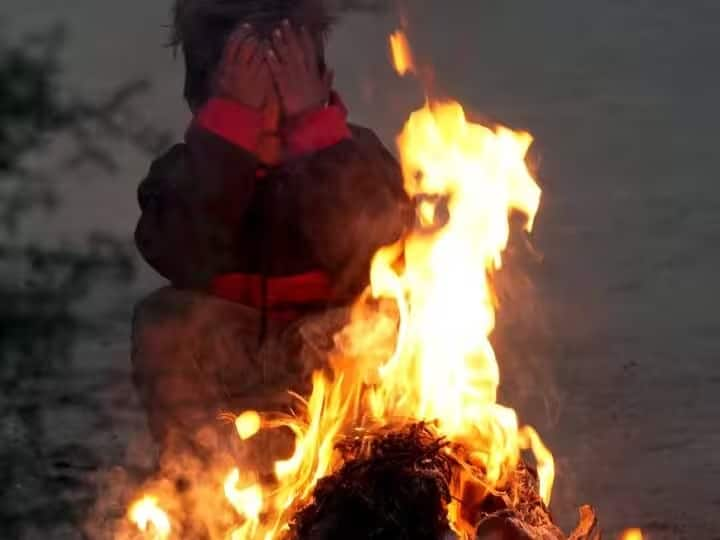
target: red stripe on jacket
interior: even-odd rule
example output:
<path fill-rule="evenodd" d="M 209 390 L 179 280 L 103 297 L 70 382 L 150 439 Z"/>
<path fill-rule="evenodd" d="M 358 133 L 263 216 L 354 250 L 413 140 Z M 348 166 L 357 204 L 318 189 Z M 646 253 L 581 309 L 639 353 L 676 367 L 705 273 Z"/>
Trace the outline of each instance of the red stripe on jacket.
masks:
<path fill-rule="evenodd" d="M 332 286 L 328 277 L 324 272 L 316 271 L 296 275 L 279 277 L 266 277 L 264 288 L 262 275 L 235 273 L 218 276 L 212 281 L 211 292 L 215 295 L 228 300 L 250 306 L 259 309 L 266 308 L 271 319 L 291 320 L 302 314 L 310 306 L 326 303 L 332 299 L 333 295 Z"/>

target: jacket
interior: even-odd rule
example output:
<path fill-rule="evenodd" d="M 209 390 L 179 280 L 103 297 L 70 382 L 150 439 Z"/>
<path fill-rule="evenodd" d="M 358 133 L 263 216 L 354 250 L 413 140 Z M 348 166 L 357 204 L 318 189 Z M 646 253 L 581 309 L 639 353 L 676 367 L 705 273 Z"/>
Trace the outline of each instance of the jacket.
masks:
<path fill-rule="evenodd" d="M 399 164 L 371 130 L 346 123 L 346 109 L 336 97 L 327 107 L 311 112 L 284 133 L 286 160 L 274 167 L 264 165 L 254 151 L 262 131 L 262 114 L 230 101 L 212 98 L 195 116 L 183 143 L 176 145 L 154 162 L 139 188 L 138 197 L 142 213 L 135 234 L 137 247 L 147 262 L 176 287 L 205 290 L 218 296 L 265 310 L 272 316 L 294 318 L 297 314 L 329 305 L 349 302 L 367 285 L 371 260 L 377 249 L 400 238 L 408 221 L 408 205 Z"/>

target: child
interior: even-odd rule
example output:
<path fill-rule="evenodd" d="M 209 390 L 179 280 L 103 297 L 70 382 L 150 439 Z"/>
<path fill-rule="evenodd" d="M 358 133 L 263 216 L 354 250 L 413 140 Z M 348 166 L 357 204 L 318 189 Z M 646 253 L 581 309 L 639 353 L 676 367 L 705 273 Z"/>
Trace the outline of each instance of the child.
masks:
<path fill-rule="evenodd" d="M 153 163 L 138 192 L 142 214 L 136 232 L 136 243 L 145 260 L 172 284 L 153 294 L 137 307 L 133 330 L 133 373 L 154 436 L 163 448 L 210 449 L 229 434 L 214 432 L 220 412 L 252 408 L 275 409 L 288 403 L 287 389 L 306 391 L 309 373 L 322 365 L 334 333 L 344 325 L 347 305 L 368 285 L 370 259 L 379 247 L 396 241 L 404 230 L 408 205 L 398 164 L 370 130 L 347 124 L 345 106 L 331 87 L 333 73 L 325 66 L 324 43 L 332 20 L 319 0 L 178 0 L 175 9 L 175 44 L 182 47 L 186 65 L 185 97 L 194 115 L 184 141 Z"/>

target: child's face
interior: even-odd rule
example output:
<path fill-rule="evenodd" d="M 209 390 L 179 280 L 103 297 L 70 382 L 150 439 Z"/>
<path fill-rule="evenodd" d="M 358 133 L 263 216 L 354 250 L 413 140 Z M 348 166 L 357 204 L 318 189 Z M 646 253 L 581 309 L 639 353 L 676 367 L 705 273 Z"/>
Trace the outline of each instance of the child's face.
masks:
<path fill-rule="evenodd" d="M 242 25 L 229 37 L 213 82 L 215 95 L 235 101 L 250 108 L 263 111 L 266 132 L 277 132 L 281 121 L 281 105 L 267 60 L 270 44 L 252 31 L 248 25 Z"/>
<path fill-rule="evenodd" d="M 320 42 L 312 38 L 306 29 L 293 27 L 289 21 L 283 21 L 269 38 L 256 34 L 250 25 L 242 25 L 229 38 L 215 78 L 215 91 L 218 96 L 225 97 L 262 112 L 264 121 L 264 132 L 270 135 L 277 134 L 285 120 L 284 115 L 293 118 L 326 101 L 330 91 L 331 77 L 318 64 Z"/>
<path fill-rule="evenodd" d="M 271 84 L 264 97 L 264 104 L 263 108 L 265 121 L 265 130 L 273 132 L 278 131 L 286 119 L 285 116 L 287 105 L 283 100 L 280 90 L 282 87 L 282 82 L 286 82 L 285 87 L 287 87 L 287 81 L 280 81 L 277 76 L 273 76 Z M 308 38 L 303 44 L 304 48 L 299 48 L 289 53 L 295 56 L 300 55 L 305 58 L 310 58 L 313 63 L 319 58 L 318 49 L 318 43 Z M 293 81 L 298 88 L 292 93 L 302 94 L 307 92 L 308 85 L 304 85 L 306 82 L 303 77 L 296 77 Z M 271 42 L 263 42 L 263 46 L 268 47 L 268 50 L 277 50 L 279 43 L 276 35 Z M 287 27 L 283 27 L 285 34 L 296 31 Z M 300 43 L 299 34 L 296 34 L 296 45 Z M 298 72 L 293 74 L 300 75 Z M 290 90 L 294 89 L 291 85 Z"/>

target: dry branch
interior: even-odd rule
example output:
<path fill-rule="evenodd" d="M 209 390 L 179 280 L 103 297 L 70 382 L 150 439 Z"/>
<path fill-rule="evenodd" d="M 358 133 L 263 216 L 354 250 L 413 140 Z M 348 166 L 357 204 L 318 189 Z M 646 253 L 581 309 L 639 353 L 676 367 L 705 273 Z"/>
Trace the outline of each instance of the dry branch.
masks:
<path fill-rule="evenodd" d="M 450 486 L 459 465 L 447 441 L 437 435 L 431 427 L 423 423 L 398 428 L 387 427 L 375 432 L 359 432 L 341 440 L 337 447 L 344 463 L 339 470 L 319 482 L 310 503 L 298 511 L 292 520 L 288 540 L 327 540 L 340 538 L 352 540 L 435 540 L 452 537 L 447 519 L 448 504 L 452 501 Z M 521 463 L 504 489 L 483 496 L 473 504 L 473 493 L 463 494 L 463 518 L 476 525 L 476 540 L 563 540 L 567 537 L 555 524 L 540 496 L 537 474 L 533 469 Z M 580 523 L 568 540 L 600 540 L 599 526 L 591 507 L 581 507 Z"/>

